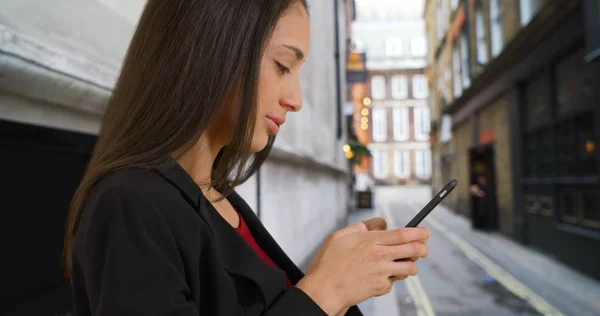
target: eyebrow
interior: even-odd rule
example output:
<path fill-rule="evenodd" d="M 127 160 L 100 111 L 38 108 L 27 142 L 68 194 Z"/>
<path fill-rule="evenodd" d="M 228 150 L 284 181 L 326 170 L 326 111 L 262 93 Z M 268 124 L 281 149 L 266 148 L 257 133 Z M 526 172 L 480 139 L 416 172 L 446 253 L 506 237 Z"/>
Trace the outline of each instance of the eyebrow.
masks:
<path fill-rule="evenodd" d="M 304 53 L 298 48 L 297 47 L 283 44 L 284 45 L 280 45 L 293 51 L 295 55 L 298 60 L 303 60 L 304 58 Z"/>

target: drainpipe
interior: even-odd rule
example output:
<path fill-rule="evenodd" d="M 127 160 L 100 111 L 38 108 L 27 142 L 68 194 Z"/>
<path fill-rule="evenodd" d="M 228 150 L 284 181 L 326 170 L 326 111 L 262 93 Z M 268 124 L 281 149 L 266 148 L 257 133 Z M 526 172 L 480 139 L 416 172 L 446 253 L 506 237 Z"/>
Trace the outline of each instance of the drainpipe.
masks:
<path fill-rule="evenodd" d="M 340 54 L 339 27 L 339 0 L 334 0 L 334 15 L 335 43 L 335 51 L 334 55 L 336 74 L 335 72 L 336 78 L 336 139 L 340 141 L 342 134 L 342 115 L 341 84 L 340 80 L 341 80 Z"/>

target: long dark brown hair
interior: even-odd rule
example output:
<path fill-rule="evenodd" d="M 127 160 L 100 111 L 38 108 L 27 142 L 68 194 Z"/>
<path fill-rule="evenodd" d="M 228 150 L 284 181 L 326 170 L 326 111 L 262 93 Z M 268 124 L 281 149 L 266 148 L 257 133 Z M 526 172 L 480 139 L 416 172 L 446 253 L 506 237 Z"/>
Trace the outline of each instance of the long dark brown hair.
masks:
<path fill-rule="evenodd" d="M 300 2 L 308 12 L 307 0 L 148 0 L 131 42 L 117 83 L 104 115 L 98 139 L 83 178 L 72 200 L 67 221 L 62 261 L 66 278 L 70 280 L 74 240 L 83 206 L 94 185 L 111 171 L 128 166 L 152 168 L 166 162 L 169 156 L 176 153 L 181 156 L 194 145 L 225 104 L 232 99 L 236 100 L 237 118 L 229 145 L 220 151 L 214 164 L 210 185 L 226 196 L 238 185 L 255 173 L 268 156 L 273 143 L 273 137 L 263 151 L 253 154 L 248 152 L 255 125 L 260 64 L 265 46 L 279 19 L 293 4 Z"/>

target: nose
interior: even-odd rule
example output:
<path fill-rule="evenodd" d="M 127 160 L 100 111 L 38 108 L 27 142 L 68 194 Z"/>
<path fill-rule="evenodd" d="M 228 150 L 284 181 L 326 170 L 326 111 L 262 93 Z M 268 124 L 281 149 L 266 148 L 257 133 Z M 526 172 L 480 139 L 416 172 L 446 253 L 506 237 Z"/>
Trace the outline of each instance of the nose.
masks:
<path fill-rule="evenodd" d="M 288 111 L 293 112 L 297 112 L 301 110 L 303 103 L 301 90 L 299 78 L 296 76 L 295 80 L 290 80 L 290 83 L 287 85 L 282 97 L 280 100 L 280 105 Z"/>

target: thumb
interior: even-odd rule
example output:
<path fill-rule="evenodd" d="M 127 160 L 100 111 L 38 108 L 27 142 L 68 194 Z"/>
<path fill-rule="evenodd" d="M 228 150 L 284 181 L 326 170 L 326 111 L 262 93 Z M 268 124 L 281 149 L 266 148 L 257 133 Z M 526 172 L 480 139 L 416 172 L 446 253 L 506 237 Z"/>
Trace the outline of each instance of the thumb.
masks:
<path fill-rule="evenodd" d="M 380 217 L 374 217 L 376 218 L 372 218 L 362 221 L 365 225 L 369 231 L 376 230 L 386 230 L 387 227 L 387 223 L 384 218 Z"/>
<path fill-rule="evenodd" d="M 364 222 L 361 221 L 354 223 L 336 232 L 334 236 L 339 237 L 359 232 L 365 232 L 369 230 L 367 226 Z"/>

